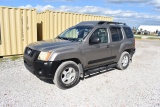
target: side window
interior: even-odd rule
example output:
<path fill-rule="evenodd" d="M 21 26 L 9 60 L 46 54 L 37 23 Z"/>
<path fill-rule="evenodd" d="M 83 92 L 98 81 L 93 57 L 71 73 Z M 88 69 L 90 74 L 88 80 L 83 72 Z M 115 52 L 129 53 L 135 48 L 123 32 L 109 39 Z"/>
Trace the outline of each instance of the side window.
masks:
<path fill-rule="evenodd" d="M 95 30 L 90 38 L 95 37 L 96 37 L 96 36 L 100 38 L 100 43 L 108 43 L 108 34 L 106 28 L 99 28 Z"/>
<path fill-rule="evenodd" d="M 134 36 L 131 29 L 129 27 L 125 27 L 123 28 L 126 35 L 126 38 L 133 38 Z"/>
<path fill-rule="evenodd" d="M 112 39 L 113 42 L 120 41 L 124 38 L 123 37 L 122 32 L 120 27 L 110 27 L 110 28 Z"/>

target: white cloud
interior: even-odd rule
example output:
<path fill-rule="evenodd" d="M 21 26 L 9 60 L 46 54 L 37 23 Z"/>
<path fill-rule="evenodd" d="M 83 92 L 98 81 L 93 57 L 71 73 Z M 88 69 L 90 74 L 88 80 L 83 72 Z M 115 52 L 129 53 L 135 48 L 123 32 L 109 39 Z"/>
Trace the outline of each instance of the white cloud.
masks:
<path fill-rule="evenodd" d="M 45 2 L 72 2 L 77 0 L 42 0 Z"/>
<path fill-rule="evenodd" d="M 106 1 L 114 3 L 145 3 L 151 0 L 106 0 Z"/>
<path fill-rule="evenodd" d="M 103 0 L 107 2 L 119 4 L 120 3 L 135 3 L 140 4 L 149 5 L 153 6 L 156 10 L 160 11 L 160 0 Z M 39 10 L 37 11 L 43 11 L 47 9 L 52 10 L 54 9 L 54 7 L 50 5 L 42 6 L 38 5 L 35 7 L 30 6 L 32 5 L 27 5 L 25 6 L 20 6 L 23 8 L 35 8 Z M 77 8 L 76 9 L 81 9 L 81 13 L 82 12 L 86 12 L 87 7 L 88 9 L 92 8 L 91 13 L 96 12 L 97 12 L 97 7 L 91 6 L 85 6 L 85 9 L 83 9 L 80 7 L 76 6 L 73 8 L 75 9 L 75 7 Z M 43 1 L 50 2 L 61 2 L 59 1 L 64 2 L 68 2 L 79 1 L 77 0 L 45 0 Z M 68 11 L 68 6 L 62 6 L 58 9 L 63 10 L 67 9 Z M 100 9 L 99 6 L 98 9 Z"/>
<path fill-rule="evenodd" d="M 104 0 L 111 3 L 117 3 L 115 4 L 122 3 L 135 3 L 139 4 L 139 3 L 147 5 L 150 5 L 154 7 L 155 9 L 160 11 L 160 0 Z"/>
<path fill-rule="evenodd" d="M 39 11 L 52 10 L 53 10 L 55 9 L 56 8 L 50 5 L 43 6 L 39 5 L 38 4 L 35 8 Z"/>
<path fill-rule="evenodd" d="M 153 0 L 148 3 L 149 4 L 155 6 L 156 9 L 160 9 L 160 0 Z"/>
<path fill-rule="evenodd" d="M 140 13 L 133 11 L 128 10 L 124 10 L 118 9 L 119 10 L 114 10 L 107 8 L 98 7 L 92 6 L 65 6 L 65 5 L 58 7 L 54 7 L 50 5 L 43 6 L 39 5 L 38 5 L 34 7 L 30 5 L 25 5 L 27 6 L 19 6 L 22 8 L 34 8 L 38 10 L 38 12 L 41 12 L 47 10 L 59 11 L 68 12 L 82 13 L 89 14 L 99 15 L 108 16 L 114 17 L 115 21 L 119 21 L 128 23 L 130 24 L 128 25 L 135 26 L 142 24 L 156 24 L 160 23 L 160 16 L 156 15 L 149 14 L 145 13 Z"/>
<path fill-rule="evenodd" d="M 20 8 L 28 8 L 30 9 L 35 8 L 30 5 L 25 5 L 27 6 L 20 6 Z"/>
<path fill-rule="evenodd" d="M 78 6 L 61 6 L 57 8 L 55 8 L 53 9 L 59 11 L 72 12 L 81 13 L 94 14 L 99 15 L 103 15 L 107 16 L 105 15 L 117 17 L 133 18 L 143 18 L 147 19 L 152 18 L 156 18 L 157 16 L 145 13 L 140 13 L 133 11 L 128 10 L 124 10 L 118 9 L 119 10 L 114 10 L 107 8 L 98 7 L 92 6 L 86 6 L 82 7 Z"/>
<path fill-rule="evenodd" d="M 38 12 L 42 12 L 48 10 L 54 10 L 55 7 L 54 7 L 50 5 L 43 6 L 39 5 L 38 5 L 34 7 L 30 5 L 25 5 L 27 6 L 20 6 L 20 8 L 34 9 L 37 9 Z"/>

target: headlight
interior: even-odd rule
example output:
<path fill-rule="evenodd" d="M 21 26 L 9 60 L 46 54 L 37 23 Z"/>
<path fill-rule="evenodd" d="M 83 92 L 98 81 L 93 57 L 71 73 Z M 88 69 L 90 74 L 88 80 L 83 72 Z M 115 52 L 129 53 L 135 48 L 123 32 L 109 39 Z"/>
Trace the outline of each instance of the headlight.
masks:
<path fill-rule="evenodd" d="M 52 52 L 40 52 L 39 57 L 38 55 L 38 60 L 48 61 L 49 57 L 50 59 L 51 53 Z"/>

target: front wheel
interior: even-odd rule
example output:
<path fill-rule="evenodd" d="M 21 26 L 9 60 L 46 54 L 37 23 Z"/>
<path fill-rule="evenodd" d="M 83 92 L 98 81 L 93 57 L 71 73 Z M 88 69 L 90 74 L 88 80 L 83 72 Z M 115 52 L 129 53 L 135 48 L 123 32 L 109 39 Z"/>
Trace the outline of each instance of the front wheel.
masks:
<path fill-rule="evenodd" d="M 79 82 L 79 77 L 80 79 L 79 75 L 79 71 L 78 67 L 76 63 L 72 61 L 65 61 L 67 62 L 62 62 L 62 64 L 57 68 L 54 78 L 53 83 L 54 81 L 55 85 L 62 89 L 66 89 L 70 88 L 74 86 Z"/>
<path fill-rule="evenodd" d="M 125 51 L 121 54 L 121 55 L 119 60 L 117 64 L 117 68 L 121 70 L 125 70 L 129 65 L 129 59 L 130 61 L 129 53 Z"/>

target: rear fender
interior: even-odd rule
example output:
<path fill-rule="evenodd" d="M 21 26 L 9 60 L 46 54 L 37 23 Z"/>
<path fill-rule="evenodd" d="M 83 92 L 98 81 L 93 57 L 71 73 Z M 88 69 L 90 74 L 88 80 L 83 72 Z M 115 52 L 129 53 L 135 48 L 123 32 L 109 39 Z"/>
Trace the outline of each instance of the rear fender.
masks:
<path fill-rule="evenodd" d="M 122 43 L 120 47 L 118 56 L 117 57 L 117 61 L 118 61 L 121 55 L 125 50 L 130 49 L 130 45 L 133 43 L 130 41 L 126 41 Z"/>

